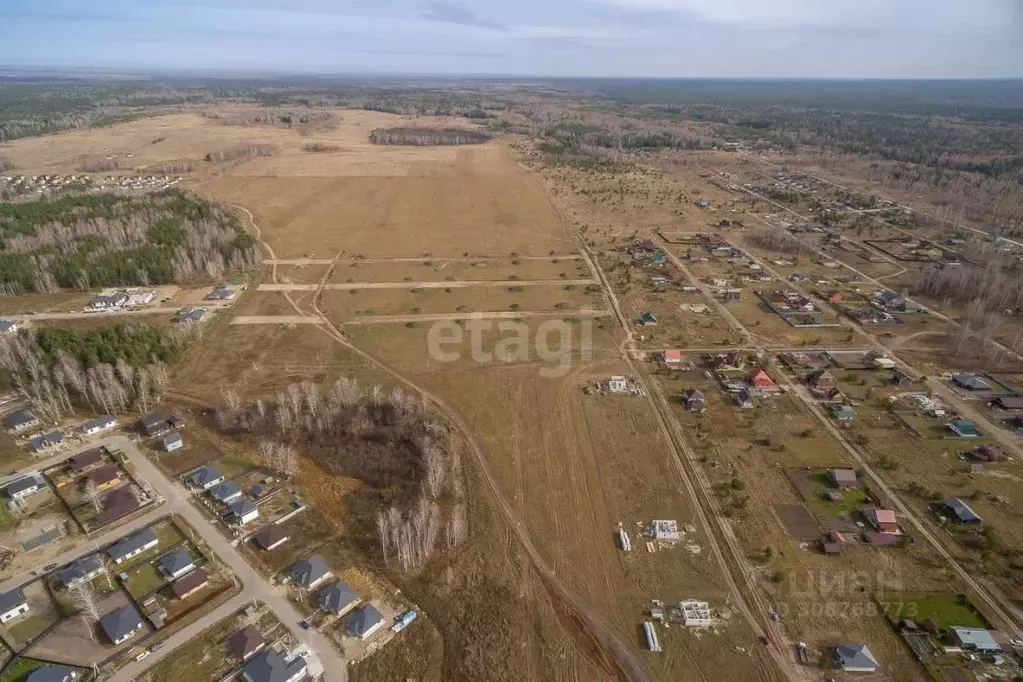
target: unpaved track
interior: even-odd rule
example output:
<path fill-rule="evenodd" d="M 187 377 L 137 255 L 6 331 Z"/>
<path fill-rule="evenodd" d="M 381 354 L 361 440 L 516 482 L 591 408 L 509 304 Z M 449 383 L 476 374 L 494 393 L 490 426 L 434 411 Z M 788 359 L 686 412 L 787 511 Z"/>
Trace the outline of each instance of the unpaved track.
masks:
<path fill-rule="evenodd" d="M 462 262 L 468 263 L 479 262 L 512 261 L 512 260 L 531 261 L 578 260 L 583 257 L 579 254 L 557 254 L 552 256 L 517 256 L 499 257 L 491 256 L 469 257 L 448 257 L 444 258 L 424 257 L 368 258 L 352 259 L 341 261 L 347 265 L 364 265 L 394 263 L 417 263 L 422 264 L 431 263 L 438 264 Z M 330 265 L 334 263 L 335 259 L 266 259 L 262 262 L 266 265 Z"/>
<path fill-rule="evenodd" d="M 326 282 L 340 257 L 339 253 L 328 268 L 313 299 L 313 311 L 324 321 L 318 328 L 347 349 L 363 358 L 375 368 L 391 377 L 424 399 L 456 429 L 473 455 L 495 502 L 534 568 L 547 586 L 552 596 L 561 600 L 562 605 L 570 609 L 573 619 L 588 630 L 585 634 L 601 644 L 611 654 L 621 676 L 633 682 L 647 681 L 652 679 L 644 664 L 633 648 L 615 631 L 577 594 L 559 577 L 533 544 L 524 523 L 519 519 L 492 472 L 482 447 L 457 411 L 445 400 L 417 384 L 349 341 L 340 329 L 319 309 L 318 301 Z M 273 250 L 264 240 L 251 212 L 238 206 L 248 217 L 257 238 L 272 259 L 276 259 Z M 285 291 L 284 296 L 299 315 L 305 313 Z M 274 264 L 272 274 L 275 284 L 277 279 L 277 268 Z"/>
<path fill-rule="evenodd" d="M 333 290 L 406 289 L 421 288 L 425 289 L 522 287 L 539 286 L 584 285 L 595 284 L 593 279 L 553 279 L 549 280 L 476 280 L 430 281 L 374 282 L 325 283 L 315 284 L 293 283 L 265 283 L 258 286 L 257 291 L 314 291 Z"/>
<path fill-rule="evenodd" d="M 248 325 L 271 324 L 321 324 L 321 319 L 315 316 L 293 315 L 267 315 L 263 316 L 235 316 L 230 321 L 230 325 Z"/>
<path fill-rule="evenodd" d="M 360 316 L 343 321 L 343 325 L 357 325 L 420 322 L 457 321 L 463 320 L 518 319 L 545 317 L 553 318 L 576 317 L 601 317 L 610 315 L 610 311 L 602 310 L 574 310 L 570 311 L 504 311 L 465 313 L 451 313 L 385 316 Z M 319 322 L 321 318 L 312 318 Z"/>

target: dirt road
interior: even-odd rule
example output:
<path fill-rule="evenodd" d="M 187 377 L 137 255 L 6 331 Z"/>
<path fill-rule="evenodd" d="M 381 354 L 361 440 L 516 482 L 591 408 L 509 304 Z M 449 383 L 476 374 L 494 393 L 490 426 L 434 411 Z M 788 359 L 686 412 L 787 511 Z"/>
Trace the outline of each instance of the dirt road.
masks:
<path fill-rule="evenodd" d="M 555 279 L 551 280 L 476 280 L 430 281 L 374 282 L 324 283 L 316 284 L 294 283 L 265 283 L 258 286 L 258 291 L 308 291 L 339 290 L 343 291 L 381 289 L 414 289 L 481 288 L 548 286 L 558 286 L 571 285 L 582 286 L 596 283 L 591 279 Z"/>
<path fill-rule="evenodd" d="M 236 316 L 232 318 L 228 324 L 232 325 L 284 324 L 320 324 L 321 320 L 314 316 L 290 315 L 264 315 L 260 316 Z"/>
<path fill-rule="evenodd" d="M 499 257 L 491 256 L 434 258 L 430 257 L 364 258 L 341 261 L 348 265 L 360 265 L 394 263 L 433 263 L 437 264 L 463 262 L 467 263 L 480 262 L 509 261 L 513 260 L 530 261 L 575 260 L 582 258 L 579 254 L 558 254 L 549 256 L 517 256 Z M 335 263 L 335 259 L 299 259 L 264 259 L 263 264 L 268 265 L 294 265 L 298 266 L 315 265 L 330 265 Z"/>
<path fill-rule="evenodd" d="M 359 325 L 389 323 L 427 322 L 469 320 L 488 320 L 521 319 L 542 317 L 563 318 L 567 316 L 578 317 L 602 317 L 610 315 L 610 311 L 602 310 L 556 310 L 554 311 L 505 311 L 462 313 L 452 313 L 380 316 L 366 316 L 354 317 L 344 321 L 343 325 Z"/>

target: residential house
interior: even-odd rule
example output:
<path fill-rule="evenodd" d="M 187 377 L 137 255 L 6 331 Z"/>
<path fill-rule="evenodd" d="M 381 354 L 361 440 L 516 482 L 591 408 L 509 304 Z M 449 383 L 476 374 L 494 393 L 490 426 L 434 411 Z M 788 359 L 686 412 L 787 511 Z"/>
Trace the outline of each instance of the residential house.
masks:
<path fill-rule="evenodd" d="M 41 422 L 30 410 L 20 410 L 10 414 L 5 417 L 7 428 L 17 433 L 39 426 Z"/>
<path fill-rule="evenodd" d="M 880 667 L 876 659 L 865 644 L 851 643 L 837 645 L 834 652 L 835 665 L 845 671 L 850 672 L 875 672 Z"/>
<path fill-rule="evenodd" d="M 968 504 L 959 498 L 947 498 L 939 503 L 941 507 L 951 513 L 956 521 L 967 524 L 978 524 L 984 521 Z"/>
<path fill-rule="evenodd" d="M 878 531 L 886 533 L 897 532 L 899 529 L 894 510 L 870 508 L 863 511 L 866 520 Z"/>
<path fill-rule="evenodd" d="M 702 413 L 706 411 L 707 407 L 706 397 L 703 392 L 697 389 L 690 388 L 685 391 L 682 396 L 683 403 L 687 411 L 697 413 Z"/>
<path fill-rule="evenodd" d="M 972 373 L 958 373 L 952 375 L 952 383 L 960 388 L 971 391 L 985 391 L 993 389 L 991 384 L 980 375 Z"/>
<path fill-rule="evenodd" d="M 715 370 L 741 370 L 745 367 L 745 362 L 741 354 L 737 351 L 731 351 L 726 354 L 716 356 L 713 360 L 713 366 Z"/>
<path fill-rule="evenodd" d="M 98 310 L 119 308 L 125 305 L 129 299 L 128 295 L 123 292 L 113 292 L 115 293 L 99 295 L 92 298 L 89 304 L 89 308 Z"/>
<path fill-rule="evenodd" d="M 131 513 L 139 508 L 140 504 L 131 486 L 126 485 L 112 491 L 103 500 L 104 509 L 94 519 L 97 527 L 104 525 L 114 520 Z"/>
<path fill-rule="evenodd" d="M 807 382 L 812 389 L 816 392 L 827 394 L 834 390 L 837 385 L 836 381 L 833 375 L 827 370 L 822 369 L 810 373 L 807 377 Z"/>
<path fill-rule="evenodd" d="M 80 475 L 101 463 L 104 462 L 104 452 L 102 448 L 93 448 L 88 450 L 78 453 L 67 460 L 67 465 L 69 473 L 74 476 Z"/>
<path fill-rule="evenodd" d="M 666 365 L 673 368 L 678 368 L 682 363 L 682 351 L 677 349 L 666 349 L 661 354 L 661 361 Z"/>
<path fill-rule="evenodd" d="M 152 437 L 162 435 L 176 428 L 179 428 L 184 425 L 181 419 L 161 412 L 157 412 L 146 416 L 141 419 L 139 423 L 140 429 L 145 436 Z"/>
<path fill-rule="evenodd" d="M 1019 410 L 1023 409 L 1023 395 L 1015 395 L 1011 396 L 1003 396 L 998 398 L 993 401 L 993 404 L 998 407 L 1005 410 Z"/>
<path fill-rule="evenodd" d="M 187 551 L 182 550 L 178 550 L 161 558 L 158 562 L 159 569 L 169 578 L 173 580 L 187 573 L 195 567 L 194 561 Z"/>
<path fill-rule="evenodd" d="M 155 547 L 159 544 L 159 540 L 155 532 L 150 528 L 146 528 L 130 536 L 119 541 L 107 549 L 106 553 L 115 564 L 119 564 L 144 552 Z"/>
<path fill-rule="evenodd" d="M 203 490 L 207 490 L 225 481 L 225 475 L 213 466 L 205 466 L 193 473 L 190 479 L 193 485 Z"/>
<path fill-rule="evenodd" d="M 23 589 L 19 587 L 4 593 L 0 594 L 0 623 L 7 623 L 19 616 L 26 613 L 30 610 Z"/>
<path fill-rule="evenodd" d="M 657 316 L 653 313 L 648 311 L 642 314 L 639 319 L 638 324 L 642 326 L 656 326 L 658 322 Z"/>
<path fill-rule="evenodd" d="M 163 449 L 167 452 L 171 452 L 179 449 L 183 447 L 183 441 L 182 437 L 179 433 L 175 432 L 164 437 L 161 444 Z"/>
<path fill-rule="evenodd" d="M 347 630 L 348 636 L 364 640 L 368 638 L 384 625 L 383 615 L 371 604 L 367 603 L 354 613 L 349 620 Z"/>
<path fill-rule="evenodd" d="M 835 304 L 844 302 L 844 297 L 842 293 L 836 289 L 832 289 L 822 293 L 821 295 L 823 299 L 831 303 Z"/>
<path fill-rule="evenodd" d="M 607 390 L 614 392 L 624 392 L 628 390 L 628 382 L 625 376 L 612 376 L 607 382 Z"/>
<path fill-rule="evenodd" d="M 895 361 L 889 358 L 881 356 L 873 358 L 873 364 L 875 368 L 880 369 L 893 369 L 896 365 Z"/>
<path fill-rule="evenodd" d="M 808 273 L 799 272 L 793 274 L 789 277 L 790 281 L 797 282 L 810 281 L 811 277 Z"/>
<path fill-rule="evenodd" d="M 207 300 L 225 301 L 232 300 L 237 295 L 236 291 L 223 285 L 217 285 L 206 297 Z"/>
<path fill-rule="evenodd" d="M 912 378 L 905 372 L 895 368 L 892 373 L 890 381 L 893 386 L 901 387 L 912 382 Z"/>
<path fill-rule="evenodd" d="M 890 290 L 883 290 L 875 294 L 874 300 L 883 307 L 890 309 L 896 309 L 905 304 L 906 300 L 904 297 Z"/>
<path fill-rule="evenodd" d="M 242 525 L 259 518 L 259 512 L 258 507 L 255 502 L 247 499 L 241 499 L 230 504 L 229 507 L 235 523 Z"/>
<path fill-rule="evenodd" d="M 29 445 L 30 450 L 34 453 L 38 453 L 59 445 L 63 440 L 63 435 L 61 431 L 57 430 L 31 438 Z"/>
<path fill-rule="evenodd" d="M 234 502 L 241 498 L 241 489 L 232 481 L 226 481 L 213 487 L 210 492 L 213 497 L 224 504 L 229 504 Z"/>
<path fill-rule="evenodd" d="M 835 408 L 832 413 L 835 419 L 844 424 L 849 424 L 855 419 L 855 413 L 852 407 L 847 405 L 843 405 Z"/>
<path fill-rule="evenodd" d="M 741 409 L 753 409 L 755 406 L 748 391 L 744 389 L 734 394 L 736 402 Z"/>
<path fill-rule="evenodd" d="M 749 373 L 745 378 L 746 383 L 751 387 L 763 391 L 778 391 L 777 385 L 771 377 L 762 369 L 758 368 Z"/>
<path fill-rule="evenodd" d="M 184 599 L 199 591 L 208 584 L 208 577 L 205 571 L 201 568 L 196 568 L 173 582 L 170 588 L 173 595 L 179 600 Z"/>
<path fill-rule="evenodd" d="M 27 476 L 15 480 L 6 486 L 3 490 L 4 494 L 12 500 L 21 500 L 34 493 L 45 488 L 45 484 L 41 480 L 34 476 Z"/>
<path fill-rule="evenodd" d="M 1003 451 L 998 447 L 984 445 L 966 453 L 967 457 L 971 459 L 983 462 L 993 462 L 1002 461 L 1005 457 Z"/>
<path fill-rule="evenodd" d="M 979 435 L 975 425 L 971 420 L 963 419 L 958 419 L 948 424 L 948 428 L 959 437 L 964 438 L 974 438 Z"/>
<path fill-rule="evenodd" d="M 304 678 L 308 672 L 306 661 L 301 657 L 296 657 L 289 661 L 273 650 L 266 650 L 249 660 L 243 668 L 242 675 L 245 682 L 296 682 Z"/>
<path fill-rule="evenodd" d="M 952 641 L 960 648 L 965 651 L 994 652 L 1002 652 L 1002 647 L 993 635 L 997 631 L 991 631 L 982 628 L 953 626 L 949 634 Z"/>
<path fill-rule="evenodd" d="M 834 486 L 839 488 L 852 489 L 859 488 L 860 486 L 855 470 L 849 469 L 831 469 L 828 473 L 828 480 Z"/>
<path fill-rule="evenodd" d="M 257 628 L 252 625 L 247 626 L 235 632 L 227 638 L 227 644 L 229 649 L 234 656 L 244 661 L 246 661 L 260 651 L 266 646 L 266 640 Z"/>
<path fill-rule="evenodd" d="M 320 608 L 333 614 L 338 617 L 342 616 L 357 606 L 362 600 L 354 590 L 346 582 L 340 581 L 323 590 L 318 597 L 318 603 Z"/>
<path fill-rule="evenodd" d="M 272 550 L 286 542 L 290 537 L 287 533 L 279 524 L 271 524 L 254 536 L 255 542 L 262 548 L 267 551 Z"/>
<path fill-rule="evenodd" d="M 181 310 L 177 313 L 176 321 L 179 323 L 188 324 L 193 324 L 200 323 L 206 315 L 207 310 L 203 308 L 188 307 Z"/>
<path fill-rule="evenodd" d="M 81 425 L 81 431 L 86 435 L 92 435 L 114 428 L 117 424 L 113 416 L 106 415 L 93 419 L 87 421 Z"/>
<path fill-rule="evenodd" d="M 12 334 L 17 332 L 20 327 L 19 322 L 5 319 L 0 319 L 0 333 L 8 334 Z"/>
<path fill-rule="evenodd" d="M 87 480 L 95 486 L 96 490 L 102 492 L 111 489 L 121 482 L 119 467 L 115 465 L 108 465 L 90 471 L 86 476 Z"/>
<path fill-rule="evenodd" d="M 290 572 L 292 581 L 299 587 L 311 590 L 324 581 L 330 578 L 333 574 L 323 561 L 317 555 L 312 557 L 298 561 L 293 565 Z"/>
<path fill-rule="evenodd" d="M 78 671 L 70 667 L 59 665 L 43 665 L 29 673 L 24 682 L 74 682 L 78 675 Z"/>
<path fill-rule="evenodd" d="M 102 560 L 98 554 L 94 554 L 80 559 L 74 562 L 64 569 L 59 572 L 58 576 L 63 584 L 69 589 L 71 589 L 82 583 L 87 582 L 104 572 Z"/>
<path fill-rule="evenodd" d="M 136 634 L 143 629 L 143 622 L 132 603 L 114 610 L 100 618 L 100 624 L 110 641 L 116 645 L 122 643 Z"/>

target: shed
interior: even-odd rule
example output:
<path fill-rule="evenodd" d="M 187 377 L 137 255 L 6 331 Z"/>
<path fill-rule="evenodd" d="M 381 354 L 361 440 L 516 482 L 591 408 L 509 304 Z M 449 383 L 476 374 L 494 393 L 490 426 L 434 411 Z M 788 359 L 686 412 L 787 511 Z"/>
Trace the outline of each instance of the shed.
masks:
<path fill-rule="evenodd" d="M 183 440 L 180 434 L 176 432 L 174 432 L 165 437 L 162 441 L 162 446 L 165 451 L 169 452 L 177 450 L 183 447 Z"/>
<path fill-rule="evenodd" d="M 852 489 L 859 488 L 860 486 L 855 470 L 849 469 L 831 469 L 828 473 L 828 479 L 831 484 L 840 488 L 848 488 Z"/>

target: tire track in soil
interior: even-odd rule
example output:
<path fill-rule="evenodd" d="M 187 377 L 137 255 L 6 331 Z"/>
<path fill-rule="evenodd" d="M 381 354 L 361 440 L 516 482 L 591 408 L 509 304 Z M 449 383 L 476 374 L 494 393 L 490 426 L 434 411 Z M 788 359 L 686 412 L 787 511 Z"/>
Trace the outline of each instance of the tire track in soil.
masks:
<path fill-rule="evenodd" d="M 350 351 L 366 360 L 371 366 L 391 377 L 424 399 L 453 426 L 470 450 L 493 498 L 527 556 L 546 590 L 560 622 L 574 639 L 582 652 L 596 665 L 616 679 L 631 682 L 646 682 L 652 679 L 643 662 L 630 646 L 577 594 L 559 577 L 533 544 L 523 522 L 517 516 L 490 468 L 484 451 L 459 413 L 448 402 L 414 382 L 379 359 L 350 342 L 340 329 L 319 309 L 319 301 L 322 291 L 322 285 L 312 298 L 312 313 L 323 319 L 323 324 L 315 327 Z M 255 236 L 273 260 L 277 258 L 272 249 L 262 238 L 261 230 L 248 209 L 232 204 L 247 215 Z M 281 293 L 298 314 L 307 314 L 286 292 Z M 277 273 L 274 265 L 272 276 L 276 284 Z M 340 251 L 334 258 L 335 264 L 341 256 Z"/>

